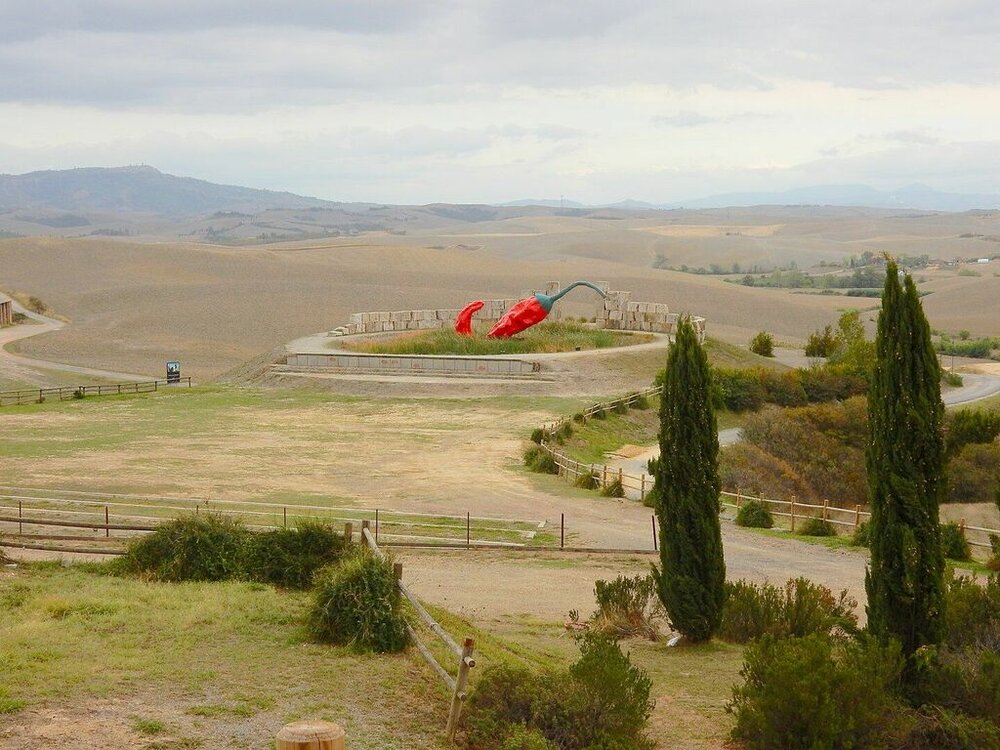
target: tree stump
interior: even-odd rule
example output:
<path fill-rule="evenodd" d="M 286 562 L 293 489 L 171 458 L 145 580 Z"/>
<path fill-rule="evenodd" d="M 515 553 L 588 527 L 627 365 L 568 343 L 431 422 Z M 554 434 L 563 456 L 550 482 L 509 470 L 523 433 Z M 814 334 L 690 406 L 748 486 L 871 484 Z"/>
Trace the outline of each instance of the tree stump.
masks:
<path fill-rule="evenodd" d="M 346 750 L 346 743 L 344 730 L 334 723 L 318 720 L 305 720 L 288 724 L 279 731 L 276 737 L 276 750 Z"/>

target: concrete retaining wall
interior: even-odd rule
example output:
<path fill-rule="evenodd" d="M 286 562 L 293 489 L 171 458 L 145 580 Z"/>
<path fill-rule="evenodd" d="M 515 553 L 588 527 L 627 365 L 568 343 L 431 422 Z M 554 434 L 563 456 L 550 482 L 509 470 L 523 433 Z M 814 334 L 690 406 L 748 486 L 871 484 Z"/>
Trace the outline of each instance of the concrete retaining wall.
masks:
<path fill-rule="evenodd" d="M 373 373 L 452 376 L 471 375 L 482 377 L 523 377 L 535 375 L 541 369 L 538 363 L 524 360 L 492 357 L 468 357 L 452 356 L 367 354 L 340 352 L 327 354 L 288 354 L 286 366 L 290 369 L 320 369 L 371 374 Z"/>

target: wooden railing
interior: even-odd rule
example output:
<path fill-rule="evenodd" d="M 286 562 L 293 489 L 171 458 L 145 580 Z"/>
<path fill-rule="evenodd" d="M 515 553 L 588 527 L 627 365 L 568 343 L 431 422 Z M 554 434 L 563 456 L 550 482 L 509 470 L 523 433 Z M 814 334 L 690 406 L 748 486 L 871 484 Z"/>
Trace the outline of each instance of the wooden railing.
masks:
<path fill-rule="evenodd" d="M 169 382 L 165 380 L 159 380 L 112 384 L 96 384 L 6 391 L 0 392 L 0 406 L 19 405 L 35 403 L 43 403 L 49 400 L 64 400 L 81 399 L 93 396 L 118 395 L 157 392 L 161 387 L 185 385 L 190 388 L 192 384 L 190 377 L 185 377 L 176 382 Z"/>

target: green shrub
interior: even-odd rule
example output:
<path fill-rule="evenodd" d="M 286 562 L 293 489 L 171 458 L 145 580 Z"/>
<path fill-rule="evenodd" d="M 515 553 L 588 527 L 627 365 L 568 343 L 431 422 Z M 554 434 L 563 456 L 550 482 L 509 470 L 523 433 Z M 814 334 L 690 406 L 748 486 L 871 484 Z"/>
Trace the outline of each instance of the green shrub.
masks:
<path fill-rule="evenodd" d="M 311 587 L 316 570 L 339 559 L 344 553 L 348 544 L 343 535 L 336 532 L 330 526 L 315 522 L 306 522 L 293 529 L 285 528 L 259 533 L 252 533 L 247 536 L 241 562 L 243 577 L 287 588 L 306 589 Z"/>
<path fill-rule="evenodd" d="M 580 424 L 584 424 L 586 421 L 586 417 L 582 412 L 578 412 L 573 415 L 573 422 Z"/>
<path fill-rule="evenodd" d="M 744 527 L 761 528 L 772 528 L 774 524 L 773 516 L 764 503 L 758 500 L 746 500 L 738 510 L 735 521 L 737 525 Z"/>
<path fill-rule="evenodd" d="M 765 401 L 786 407 L 803 406 L 808 403 L 808 397 L 799 379 L 798 371 L 780 372 L 761 370 L 759 374 L 760 380 L 765 392 Z"/>
<path fill-rule="evenodd" d="M 611 409 L 613 413 L 621 415 L 627 414 L 628 410 L 628 406 L 623 399 L 615 402 L 613 407 Z"/>
<path fill-rule="evenodd" d="M 968 716 L 991 721 L 1000 729 L 1000 653 L 993 649 L 978 647 L 966 647 L 957 650 L 946 648 L 927 648 L 922 651 L 915 666 L 916 675 L 907 697 L 916 705 L 933 706 L 961 712 Z"/>
<path fill-rule="evenodd" d="M 945 642 L 950 648 L 957 649 L 969 646 L 992 648 L 1000 653 L 1000 576 L 989 576 L 985 585 L 981 585 L 971 578 L 958 575 L 948 582 L 946 593 L 945 620 Z"/>
<path fill-rule="evenodd" d="M 155 531 L 129 543 L 125 554 L 113 564 L 118 571 L 140 575 L 152 580 L 173 582 L 186 581 L 218 581 L 241 577 L 242 569 L 242 558 L 248 532 L 239 521 L 228 517 L 207 513 L 203 515 L 186 515 L 160 525 Z"/>
<path fill-rule="evenodd" d="M 952 522 L 940 525 L 941 543 L 944 554 L 946 558 L 959 561 L 969 560 L 971 557 L 971 552 L 970 547 L 959 525 Z"/>
<path fill-rule="evenodd" d="M 766 636 L 746 649 L 741 674 L 745 682 L 734 687 L 732 700 L 726 709 L 735 716 L 736 723 L 732 735 L 747 750 L 814 750 L 818 748 L 843 749 L 881 746 L 879 739 L 899 707 L 891 696 L 897 685 L 903 664 L 898 644 L 882 649 L 873 638 L 856 641 L 833 641 L 822 635 L 810 635 L 802 638 L 778 639 Z"/>
<path fill-rule="evenodd" d="M 836 532 L 833 526 L 830 522 L 818 517 L 805 518 L 797 532 L 801 535 L 808 536 L 821 537 L 836 536 Z"/>
<path fill-rule="evenodd" d="M 981 409 L 963 409 L 947 413 L 945 423 L 946 441 L 948 454 L 951 456 L 967 444 L 984 444 L 994 442 L 1000 433 L 1000 412 Z"/>
<path fill-rule="evenodd" d="M 538 473 L 559 474 L 558 466 L 554 458 L 550 452 L 540 446 L 535 445 L 529 448 L 524 454 L 523 460 L 525 465 L 532 471 Z"/>
<path fill-rule="evenodd" d="M 951 387 L 962 387 L 964 383 L 962 376 L 957 373 L 942 369 L 941 374 L 941 379 L 944 384 Z"/>
<path fill-rule="evenodd" d="M 573 428 L 571 422 L 565 421 L 560 424 L 557 431 L 557 435 L 561 438 L 566 439 L 570 438 L 573 434 Z"/>
<path fill-rule="evenodd" d="M 837 346 L 837 339 L 835 334 L 831 325 L 827 325 L 823 330 L 818 330 L 809 335 L 805 349 L 805 355 L 808 357 L 829 357 L 835 350 Z"/>
<path fill-rule="evenodd" d="M 73 394 L 73 399 L 81 400 L 85 398 L 86 394 L 82 387 L 74 390 Z"/>
<path fill-rule="evenodd" d="M 983 443 L 969 443 L 958 449 L 948 462 L 947 470 L 948 492 L 946 502 L 987 502 L 991 497 L 995 489 L 1000 483 L 1000 442 Z"/>
<path fill-rule="evenodd" d="M 713 368 L 712 375 L 713 383 L 720 391 L 724 406 L 732 412 L 757 411 L 765 402 L 766 394 L 758 372 L 753 370 L 748 370 Z"/>
<path fill-rule="evenodd" d="M 844 589 L 837 598 L 828 588 L 801 577 L 787 581 L 783 589 L 769 583 L 757 584 L 741 580 L 727 583 L 722 622 L 718 634 L 721 639 L 738 643 L 743 643 L 768 635 L 776 637 L 799 637 L 811 634 L 828 636 L 832 634 L 853 633 L 857 631 L 857 617 L 853 611 L 857 604 Z"/>
<path fill-rule="evenodd" d="M 607 409 L 603 408 L 599 408 L 592 414 L 592 418 L 599 419 L 606 419 L 607 415 Z"/>
<path fill-rule="evenodd" d="M 761 356 L 768 357 L 773 357 L 774 342 L 773 337 L 768 333 L 763 331 L 756 334 L 751 340 L 749 344 L 750 351 Z"/>
<path fill-rule="evenodd" d="M 991 549 L 991 553 L 985 565 L 991 570 L 996 571 L 1000 571 L 1000 535 L 994 534 L 989 534 L 989 541 Z"/>
<path fill-rule="evenodd" d="M 630 577 L 620 576 L 611 581 L 599 580 L 595 582 L 595 596 L 598 607 L 590 619 L 594 630 L 620 638 L 640 636 L 654 640 L 658 637 L 658 622 L 663 615 L 652 575 Z"/>
<path fill-rule="evenodd" d="M 534 672 L 522 667 L 501 664 L 487 669 L 470 696 L 464 722 L 467 729 L 463 744 L 471 750 L 503 750 L 509 741 L 514 748 L 547 748 L 553 746 L 562 750 L 649 750 L 654 745 L 642 734 L 653 707 L 649 697 L 651 682 L 642 671 L 631 663 L 612 637 L 588 632 L 580 641 L 581 657 L 565 672 L 550 670 Z M 552 745 L 539 744 L 539 735 Z"/>
<path fill-rule="evenodd" d="M 644 394 L 638 394 L 631 400 L 631 407 L 636 410 L 646 410 L 650 408 L 650 403 L 648 397 Z"/>
<path fill-rule="evenodd" d="M 870 521 L 864 521 L 859 524 L 852 536 L 851 544 L 854 546 L 864 547 L 868 548 L 870 541 Z"/>
<path fill-rule="evenodd" d="M 407 634 L 400 606 L 398 591 L 391 560 L 377 556 L 361 547 L 335 564 L 324 568 L 317 575 L 309 621 L 309 630 L 317 641 L 349 646 L 360 651 L 389 652 L 402 650 L 407 645 Z"/>
<path fill-rule="evenodd" d="M 547 740 L 543 734 L 537 729 L 530 729 L 522 724 L 511 724 L 501 746 L 499 746 L 500 750 L 560 750 L 557 746 Z"/>
<path fill-rule="evenodd" d="M 617 478 L 615 479 L 600 489 L 599 494 L 604 497 L 617 498 L 625 498 L 625 491 L 621 480 Z"/>
<path fill-rule="evenodd" d="M 539 427 L 532 430 L 530 438 L 531 442 L 537 444 L 541 444 L 546 437 L 546 433 L 544 429 Z"/>
<path fill-rule="evenodd" d="M 934 706 L 923 706 L 919 712 L 914 712 L 903 719 L 908 725 L 892 743 L 893 750 L 983 750 L 989 748 L 1000 748 L 1000 730 L 995 724 Z"/>
<path fill-rule="evenodd" d="M 599 474 L 591 471 L 586 471 L 579 475 L 574 482 L 575 486 L 583 489 L 594 490 L 601 488 L 601 480 Z"/>

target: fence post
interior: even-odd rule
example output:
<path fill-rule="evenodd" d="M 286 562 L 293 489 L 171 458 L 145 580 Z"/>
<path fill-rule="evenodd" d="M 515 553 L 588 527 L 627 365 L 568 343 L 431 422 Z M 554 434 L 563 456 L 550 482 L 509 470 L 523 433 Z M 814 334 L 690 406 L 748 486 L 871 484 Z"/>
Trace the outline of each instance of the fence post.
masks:
<path fill-rule="evenodd" d="M 657 531 L 656 522 L 656 518 L 655 514 L 651 515 L 652 531 L 654 551 L 658 551 Z"/>
<path fill-rule="evenodd" d="M 792 495 L 790 503 L 790 529 L 793 533 L 795 530 L 795 497 L 796 496 Z"/>
<path fill-rule="evenodd" d="M 376 543 L 378 542 L 379 528 L 379 510 L 380 509 L 376 508 L 375 513 L 375 539 Z"/>
<path fill-rule="evenodd" d="M 463 704 L 466 698 L 465 690 L 467 685 L 469 670 L 476 665 L 473 658 L 474 640 L 470 638 L 465 638 L 463 645 L 460 663 L 446 729 L 446 733 L 449 740 L 453 740 Z"/>
<path fill-rule="evenodd" d="M 608 484 L 608 467 L 605 463 L 603 466 L 603 477 L 602 486 L 606 487 Z"/>
<path fill-rule="evenodd" d="M 828 521 L 828 515 L 829 503 L 828 499 L 824 499 L 823 503 L 822 518 L 824 522 Z"/>
<path fill-rule="evenodd" d="M 393 596 L 396 601 L 399 601 L 400 591 L 400 587 L 402 575 L 403 565 L 400 561 L 393 564 L 393 572 L 395 583 L 396 584 L 393 591 Z"/>
<path fill-rule="evenodd" d="M 857 503 L 855 507 L 854 528 L 855 532 L 859 527 L 860 523 L 860 519 L 861 505 Z"/>
<path fill-rule="evenodd" d="M 287 527 L 287 509 L 284 505 L 282 509 L 283 513 L 283 527 Z"/>
<path fill-rule="evenodd" d="M 565 518 L 564 513 L 561 513 L 560 532 L 560 549 L 564 549 L 564 540 Z"/>
<path fill-rule="evenodd" d="M 23 516 L 23 511 L 22 502 L 20 499 L 18 502 L 18 515 L 19 519 L 18 523 L 19 527 L 19 535 L 23 535 L 23 524 L 22 520 Z"/>
<path fill-rule="evenodd" d="M 618 481 L 623 487 L 623 469 L 621 466 L 618 471 Z"/>
<path fill-rule="evenodd" d="M 966 519 L 961 517 L 959 525 L 959 530 L 961 535 L 963 539 L 965 539 L 966 533 Z"/>
<path fill-rule="evenodd" d="M 736 506 L 738 510 L 740 509 L 742 500 L 741 489 L 737 490 L 736 502 Z"/>
<path fill-rule="evenodd" d="M 640 502 L 644 503 L 646 490 L 645 488 L 646 478 L 646 474 L 643 472 L 640 476 Z"/>
<path fill-rule="evenodd" d="M 353 524 L 350 522 L 346 522 L 344 526 L 344 535 L 345 539 L 349 544 L 353 539 Z"/>
<path fill-rule="evenodd" d="M 466 532 L 467 530 L 466 539 L 466 544 L 468 550 L 471 546 L 471 519 L 470 514 L 467 510 L 467 517 Z"/>
<path fill-rule="evenodd" d="M 105 511 L 105 524 L 106 538 L 110 537 L 109 518 L 109 510 L 107 504 L 104 509 Z"/>

